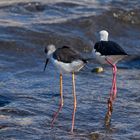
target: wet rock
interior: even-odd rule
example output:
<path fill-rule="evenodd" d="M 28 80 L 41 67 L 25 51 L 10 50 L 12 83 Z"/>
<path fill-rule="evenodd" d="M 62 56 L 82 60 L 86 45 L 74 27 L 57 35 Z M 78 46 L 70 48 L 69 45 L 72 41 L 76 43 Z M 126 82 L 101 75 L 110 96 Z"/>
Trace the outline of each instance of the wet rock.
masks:
<path fill-rule="evenodd" d="M 138 13 L 140 13 L 139 9 L 138 9 L 127 11 L 120 9 L 119 10 L 115 10 L 113 13 L 113 17 L 120 20 L 124 22 L 128 22 L 132 24 L 140 24 L 140 14 Z"/>
<path fill-rule="evenodd" d="M 96 73 L 100 73 L 104 71 L 105 70 L 101 67 L 95 67 L 97 68 L 93 68 L 91 72 Z"/>
<path fill-rule="evenodd" d="M 24 8 L 29 11 L 32 12 L 40 12 L 45 10 L 45 5 L 44 5 L 39 2 L 31 2 L 29 3 L 24 5 Z"/>
<path fill-rule="evenodd" d="M 8 127 L 7 125 L 0 125 L 0 130 Z"/>
<path fill-rule="evenodd" d="M 1 113 L 6 114 L 11 114 L 15 115 L 22 116 L 34 115 L 35 114 L 31 112 L 26 110 L 20 110 L 16 108 L 4 108 L 0 110 Z"/>
<path fill-rule="evenodd" d="M 98 140 L 100 136 L 100 134 L 96 132 L 95 132 L 91 134 L 91 140 Z"/>

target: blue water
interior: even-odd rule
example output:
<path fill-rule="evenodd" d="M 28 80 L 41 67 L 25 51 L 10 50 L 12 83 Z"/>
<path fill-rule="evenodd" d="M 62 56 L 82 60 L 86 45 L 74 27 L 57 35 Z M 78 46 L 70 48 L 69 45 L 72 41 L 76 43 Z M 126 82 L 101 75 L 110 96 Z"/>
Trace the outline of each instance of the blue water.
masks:
<path fill-rule="evenodd" d="M 48 1 L 30 2 L 29 0 L 24 2 L 15 0 L 11 1 L 0 1 L 0 140 L 53 140 L 57 139 L 66 140 L 94 140 L 99 139 L 110 140 L 127 140 L 131 139 L 140 140 L 140 97 L 139 93 L 140 89 L 140 50 L 139 43 L 140 45 L 139 10 L 140 1 L 110 1 L 81 0 L 75 1 L 71 0 L 67 1 Z M 63 75 L 64 95 L 64 106 L 53 128 L 49 127 L 54 112 L 57 110 L 59 102 L 59 73 L 54 66 L 50 63 L 44 73 L 43 69 L 46 57 L 44 53 L 44 49 L 47 44 L 52 43 L 59 47 L 64 45 L 68 45 L 87 56 L 91 55 L 91 51 L 95 42 L 98 40 L 98 33 L 101 29 L 105 29 L 109 31 L 111 40 L 117 41 L 131 56 L 122 61 L 118 64 L 117 79 L 117 85 L 118 89 L 117 98 L 113 106 L 113 112 L 110 127 L 104 126 L 104 119 L 107 109 L 107 101 L 111 85 L 112 75 L 111 67 L 105 65 L 103 73 L 96 74 L 91 72 L 99 64 L 94 61 L 89 63 L 85 68 L 76 75 L 77 110 L 76 115 L 74 134 L 70 134 L 73 107 L 72 84 L 72 76 L 68 74 Z"/>

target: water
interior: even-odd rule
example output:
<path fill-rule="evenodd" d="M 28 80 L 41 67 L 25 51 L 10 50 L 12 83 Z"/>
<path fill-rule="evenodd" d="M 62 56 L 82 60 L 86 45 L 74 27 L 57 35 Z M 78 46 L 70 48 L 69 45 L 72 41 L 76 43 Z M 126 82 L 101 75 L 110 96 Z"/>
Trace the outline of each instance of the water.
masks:
<path fill-rule="evenodd" d="M 75 1 L 71 0 L 66 1 L 62 0 L 48 0 L 32 1 L 28 0 L 23 2 L 22 0 L 1 0 L 0 3 L 0 140 L 46 140 L 59 139 L 70 140 L 72 139 L 77 140 L 114 139 L 112 140 L 131 139 L 140 140 L 140 97 L 139 93 L 140 89 L 140 46 L 140 13 L 139 8 L 140 2 L 135 0 L 131 1 L 118 0 L 98 0 L 79 0 Z M 76 75 L 76 90 L 78 103 L 74 134 L 70 134 L 72 113 L 73 105 L 71 75 L 64 75 L 64 107 L 57 120 L 53 129 L 49 126 L 53 113 L 57 109 L 59 100 L 59 74 L 52 64 L 48 65 L 46 72 L 43 72 L 43 69 L 45 60 L 44 47 L 50 43 L 56 44 L 58 48 L 63 45 L 68 45 L 85 54 L 90 54 L 94 44 L 98 39 L 98 33 L 101 29 L 105 29 L 109 31 L 111 40 L 117 41 L 131 56 L 118 64 L 118 73 L 117 77 L 118 95 L 114 107 L 111 124 L 109 128 L 104 126 L 104 118 L 107 108 L 106 104 L 111 84 L 111 67 L 105 67 L 105 73 L 97 74 L 90 71 L 99 64 L 91 63 Z"/>

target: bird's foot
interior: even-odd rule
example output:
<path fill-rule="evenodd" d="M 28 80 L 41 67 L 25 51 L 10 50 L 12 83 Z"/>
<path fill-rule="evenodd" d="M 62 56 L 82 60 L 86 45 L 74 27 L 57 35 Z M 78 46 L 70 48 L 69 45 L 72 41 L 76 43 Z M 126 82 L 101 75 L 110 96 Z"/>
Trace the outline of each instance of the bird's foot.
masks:
<path fill-rule="evenodd" d="M 53 128 L 54 124 L 55 121 L 58 116 L 59 112 L 62 110 L 63 104 L 60 103 L 59 107 L 57 111 L 58 112 L 55 112 L 51 122 L 51 128 Z"/>
<path fill-rule="evenodd" d="M 111 116 L 113 111 L 112 98 L 109 98 L 108 101 L 108 110 L 105 117 L 105 125 L 108 126 L 110 124 L 111 120 Z"/>
<path fill-rule="evenodd" d="M 70 133 L 73 134 L 74 134 L 73 129 L 71 129 Z"/>

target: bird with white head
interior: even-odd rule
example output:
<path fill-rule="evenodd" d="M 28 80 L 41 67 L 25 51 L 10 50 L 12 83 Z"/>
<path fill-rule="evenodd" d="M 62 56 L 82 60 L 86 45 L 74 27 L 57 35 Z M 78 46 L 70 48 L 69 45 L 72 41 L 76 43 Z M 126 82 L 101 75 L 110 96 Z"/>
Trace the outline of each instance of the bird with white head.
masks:
<path fill-rule="evenodd" d="M 93 51 L 92 51 L 98 62 L 102 64 L 108 64 L 112 66 L 113 76 L 112 85 L 110 93 L 110 96 L 108 102 L 108 111 L 106 117 L 108 120 L 108 118 L 110 119 L 111 118 L 112 110 L 112 104 L 116 97 L 117 91 L 116 80 L 116 76 L 117 70 L 116 63 L 120 60 L 122 60 L 125 56 L 126 58 L 127 54 L 122 48 L 122 47 L 115 42 L 111 41 L 108 40 L 108 35 L 109 35 L 107 31 L 105 30 L 103 30 L 99 32 L 100 37 L 100 41 L 96 42 L 94 46 Z M 107 120 L 108 121 L 106 122 L 111 122 L 109 121 Z"/>

